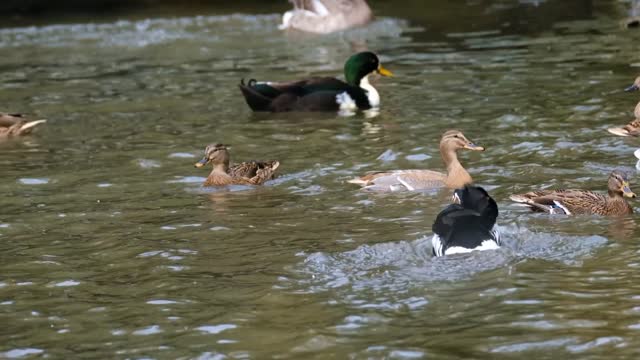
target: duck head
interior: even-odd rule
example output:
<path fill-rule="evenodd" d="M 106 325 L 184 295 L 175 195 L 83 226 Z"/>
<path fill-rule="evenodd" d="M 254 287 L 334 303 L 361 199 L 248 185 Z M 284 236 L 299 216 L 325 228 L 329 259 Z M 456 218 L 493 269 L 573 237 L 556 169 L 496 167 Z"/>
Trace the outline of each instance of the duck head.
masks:
<path fill-rule="evenodd" d="M 209 145 L 205 148 L 205 152 L 204 156 L 201 160 L 194 164 L 195 167 L 200 168 L 211 162 L 214 166 L 221 164 L 228 166 L 230 160 L 230 156 L 228 150 L 229 145 L 219 143 Z"/>
<path fill-rule="evenodd" d="M 615 195 L 632 198 L 636 197 L 635 193 L 631 191 L 627 176 L 624 172 L 618 170 L 614 170 L 610 175 L 608 181 L 608 191 L 610 195 Z"/>
<path fill-rule="evenodd" d="M 381 65 L 377 55 L 372 52 L 367 51 L 355 54 L 350 57 L 345 64 L 344 68 L 344 72 L 347 83 L 354 86 L 359 86 L 362 79 L 373 73 L 377 73 L 383 76 L 389 77 L 394 75 L 390 71 L 386 69 Z"/>
<path fill-rule="evenodd" d="M 493 198 L 488 193 L 488 192 L 481 187 L 472 185 L 465 185 L 464 187 L 455 190 L 453 196 L 453 202 L 461 205 L 463 208 L 475 211 L 488 217 L 493 219 L 494 223 L 498 215 L 498 209 L 497 204 Z"/>
<path fill-rule="evenodd" d="M 465 137 L 465 136 L 461 131 L 457 130 L 448 130 L 443 134 L 440 142 L 440 146 L 441 150 L 450 150 L 465 149 L 475 151 L 485 151 L 484 147 L 477 145 Z"/>
<path fill-rule="evenodd" d="M 627 92 L 637 91 L 640 90 L 640 77 L 637 77 L 632 85 L 624 89 Z"/>

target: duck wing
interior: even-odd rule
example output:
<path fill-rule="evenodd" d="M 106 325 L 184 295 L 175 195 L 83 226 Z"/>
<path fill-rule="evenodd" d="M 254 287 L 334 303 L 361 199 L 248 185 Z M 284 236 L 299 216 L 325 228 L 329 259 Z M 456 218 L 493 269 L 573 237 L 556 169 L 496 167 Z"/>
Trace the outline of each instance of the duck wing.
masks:
<path fill-rule="evenodd" d="M 275 177 L 275 172 L 280 164 L 278 161 L 273 160 L 271 161 L 255 161 L 245 162 L 232 166 L 229 170 L 229 175 L 234 178 L 241 178 L 246 180 L 253 184 L 259 185 Z"/>
<path fill-rule="evenodd" d="M 5 136 L 15 136 L 26 135 L 32 132 L 32 131 L 36 126 L 46 122 L 47 120 L 43 119 L 37 120 L 30 120 L 22 114 L 16 114 L 0 113 L 0 135 Z"/>
<path fill-rule="evenodd" d="M 374 172 L 355 179 L 349 180 L 350 183 L 358 184 L 369 190 L 387 191 L 408 190 L 419 190 L 434 189 L 444 187 L 446 175 L 444 173 L 428 170 L 399 170 L 384 172 Z"/>
<path fill-rule="evenodd" d="M 229 168 L 229 174 L 233 177 L 243 177 L 250 178 L 256 175 L 259 170 L 267 168 L 277 167 L 280 163 L 276 161 L 253 161 L 244 162 L 237 164 L 235 164 Z"/>
<path fill-rule="evenodd" d="M 24 116 L 21 114 L 16 114 L 0 113 L 0 127 L 9 127 L 16 124 L 18 121 L 25 120 Z"/>
<path fill-rule="evenodd" d="M 636 119 L 621 127 L 616 127 L 607 129 L 610 133 L 621 136 L 633 136 L 635 137 L 640 136 L 640 119 Z"/>

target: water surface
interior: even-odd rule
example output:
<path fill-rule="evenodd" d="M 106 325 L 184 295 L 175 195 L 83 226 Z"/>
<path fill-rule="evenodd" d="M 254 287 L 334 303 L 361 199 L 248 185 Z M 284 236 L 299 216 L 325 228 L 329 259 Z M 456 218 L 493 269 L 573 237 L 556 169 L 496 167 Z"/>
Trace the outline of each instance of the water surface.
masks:
<path fill-rule="evenodd" d="M 540 187 L 579 187 L 605 191 L 607 174 L 616 167 L 628 171 L 634 184 L 636 140 L 610 136 L 604 129 L 629 120 L 638 97 L 621 91 L 637 76 L 640 33 L 619 28 L 617 2 L 470 1 L 465 4 L 432 6 L 417 12 L 415 3 L 403 9 L 381 4 L 378 20 L 366 28 L 324 37 L 285 35 L 276 30 L 280 15 L 229 14 L 159 15 L 0 29 L 0 95 L 6 110 L 31 112 L 50 120 L 31 137 L 0 143 L 2 209 L 0 213 L 0 305 L 4 325 L 0 330 L 0 353 L 7 358 L 49 357 L 142 358 L 355 358 L 519 358 L 535 356 L 603 359 L 632 357 L 640 347 L 639 234 L 635 216 L 617 220 L 590 217 L 558 218 L 530 214 L 508 202 L 508 194 Z M 460 155 L 477 182 L 487 188 L 499 203 L 506 246 L 498 251 L 435 259 L 430 256 L 430 224 L 449 198 L 447 192 L 375 194 L 360 191 L 345 181 L 368 170 L 404 168 L 442 169 L 437 147 L 440 135 L 454 126 L 488 150 Z M 382 98 L 382 111 L 377 117 L 306 114 L 251 114 L 236 87 L 242 77 L 280 81 L 309 75 L 339 75 L 345 58 L 360 48 L 374 49 L 397 77 L 375 81 Z M 208 171 L 192 167 L 208 143 L 231 143 L 234 159 L 272 158 L 281 160 L 281 177 L 260 188 L 203 189 L 200 185 Z"/>

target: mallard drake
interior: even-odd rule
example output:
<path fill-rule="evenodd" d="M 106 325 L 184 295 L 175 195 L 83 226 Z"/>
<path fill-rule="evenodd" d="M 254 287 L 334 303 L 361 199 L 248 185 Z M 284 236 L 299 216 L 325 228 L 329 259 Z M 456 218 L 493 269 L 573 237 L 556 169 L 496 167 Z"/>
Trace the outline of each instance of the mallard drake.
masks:
<path fill-rule="evenodd" d="M 205 149 L 205 154 L 203 158 L 194 165 L 199 169 L 209 163 L 213 164 L 213 169 L 204 183 L 204 186 L 246 185 L 261 185 L 268 180 L 274 178 L 275 172 L 280 165 L 278 161 L 252 161 L 235 164 L 229 167 L 230 157 L 228 150 L 228 145 L 218 143 L 209 145 Z"/>
<path fill-rule="evenodd" d="M 22 114 L 16 114 L 0 113 L 0 138 L 4 138 L 9 137 L 26 135 L 32 132 L 33 129 L 38 125 L 46 122 L 47 120 L 43 119 L 37 120 L 31 120 L 26 117 Z"/>
<path fill-rule="evenodd" d="M 341 111 L 350 112 L 380 107 L 380 97 L 377 91 L 369 82 L 369 76 L 374 73 L 386 76 L 392 76 L 391 72 L 384 68 L 375 54 L 371 52 L 360 52 L 350 57 L 345 64 L 344 71 L 346 82 L 330 77 L 315 77 L 302 80 L 287 82 L 258 82 L 253 78 L 245 84 L 243 79 L 239 86 L 247 103 L 252 110 L 258 112 L 319 111 Z"/>
<path fill-rule="evenodd" d="M 440 256 L 449 255 L 457 253 L 465 253 L 477 250 L 487 250 L 499 248 L 501 244 L 499 231 L 496 222 L 499 213 L 497 204 L 482 187 L 465 184 L 464 188 L 454 190 L 454 204 L 449 205 L 438 214 L 432 226 L 433 233 L 432 242 L 433 256 Z"/>
<path fill-rule="evenodd" d="M 294 5 L 294 9 L 286 12 L 283 15 L 282 23 L 278 28 L 282 30 L 289 29 L 294 29 L 314 33 L 320 33 L 325 34 L 364 25 L 371 21 L 373 17 L 371 10 L 365 0 L 289 0 Z"/>
<path fill-rule="evenodd" d="M 439 146 L 441 155 L 446 167 L 447 172 L 443 173 L 429 170 L 399 170 L 375 172 L 348 181 L 362 186 L 366 189 L 382 191 L 417 190 L 433 189 L 443 187 L 454 189 L 462 187 L 467 184 L 472 183 L 472 178 L 460 163 L 457 157 L 457 150 L 464 149 L 475 151 L 484 151 L 484 147 L 479 146 L 467 139 L 463 133 L 457 130 L 449 130 L 443 134 Z"/>
<path fill-rule="evenodd" d="M 640 136 L 640 101 L 636 106 L 634 110 L 634 115 L 635 119 L 631 121 L 623 127 L 616 127 L 607 129 L 610 133 L 621 136 Z M 640 90 L 640 77 L 637 77 L 632 85 L 624 89 L 627 92 L 631 92 Z"/>
<path fill-rule="evenodd" d="M 615 170 L 609 175 L 608 182 L 608 196 L 590 191 L 573 189 L 567 190 L 551 190 L 535 191 L 523 194 L 509 196 L 511 200 L 524 205 L 530 208 L 534 211 L 545 212 L 552 214 L 564 214 L 568 215 L 577 214 L 616 215 L 624 215 L 633 213 L 633 209 L 624 198 L 627 197 L 634 198 L 637 196 L 631 190 L 625 172 Z"/>

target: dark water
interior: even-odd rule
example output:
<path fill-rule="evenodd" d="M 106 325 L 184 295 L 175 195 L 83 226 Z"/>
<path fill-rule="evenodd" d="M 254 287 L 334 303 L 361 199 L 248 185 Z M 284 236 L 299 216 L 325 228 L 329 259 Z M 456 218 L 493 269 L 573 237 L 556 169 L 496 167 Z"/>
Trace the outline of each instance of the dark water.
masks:
<path fill-rule="evenodd" d="M 614 137 L 604 129 L 628 122 L 638 97 L 621 92 L 639 72 L 639 33 L 620 28 L 620 2 L 512 1 L 470 1 L 466 3 L 400 7 L 380 3 L 378 20 L 367 28 L 325 37 L 283 35 L 276 29 L 279 15 L 219 14 L 173 17 L 171 13 L 149 18 L 0 29 L 0 94 L 5 110 L 30 112 L 50 119 L 34 136 L 0 143 L 0 319 L 0 357 L 164 359 L 287 358 L 323 359 L 506 358 L 635 358 L 640 348 L 640 235 L 635 215 L 617 220 L 591 217 L 557 218 L 530 214 L 508 203 L 508 194 L 538 187 L 579 187 L 605 191 L 607 174 L 616 167 L 628 171 L 637 190 L 633 139 Z M 441 133 L 455 127 L 488 150 L 483 153 L 461 153 L 461 158 L 478 183 L 488 188 L 499 203 L 506 245 L 497 251 L 434 259 L 430 255 L 430 226 L 450 195 L 413 193 L 372 194 L 359 191 L 345 181 L 367 170 L 405 168 L 443 168 L 436 147 Z M 396 77 L 375 82 L 382 98 L 382 111 L 377 117 L 305 114 L 255 115 L 248 110 L 236 86 L 241 77 L 276 80 L 306 76 L 340 74 L 345 57 L 364 47 L 377 51 Z M 208 171 L 192 168 L 208 142 L 231 143 L 234 159 L 270 158 L 281 160 L 281 177 L 262 188 L 213 190 L 200 187 Z"/>

